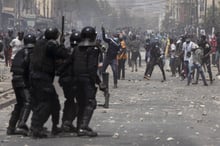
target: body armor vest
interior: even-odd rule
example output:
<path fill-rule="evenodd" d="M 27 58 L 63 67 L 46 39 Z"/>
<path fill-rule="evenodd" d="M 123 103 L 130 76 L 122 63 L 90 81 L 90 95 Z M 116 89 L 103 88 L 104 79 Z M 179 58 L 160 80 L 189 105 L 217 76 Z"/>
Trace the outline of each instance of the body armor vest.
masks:
<path fill-rule="evenodd" d="M 57 47 L 57 45 L 56 44 L 52 45 L 49 44 L 55 42 L 44 40 L 40 40 L 37 44 L 33 54 L 33 58 L 32 65 L 34 71 L 39 72 L 43 72 L 45 73 L 53 76 L 55 71 L 55 66 L 53 52 L 54 50 L 55 52 L 56 48 L 49 48 L 52 47 Z"/>
<path fill-rule="evenodd" d="M 29 56 L 31 52 L 31 51 L 32 50 L 25 48 L 21 50 L 16 54 L 12 64 L 11 71 L 13 73 L 12 82 L 17 86 L 21 87 L 19 86 L 25 87 L 23 86 L 28 86 L 29 82 L 28 84 L 29 76 L 29 66 L 30 60 Z"/>
<path fill-rule="evenodd" d="M 98 58 L 100 51 L 97 47 L 86 47 L 80 46 L 82 47 L 76 47 L 76 48 L 73 53 L 73 72 L 75 76 L 88 76 L 93 80 L 95 81 L 96 80 L 98 65 Z"/>

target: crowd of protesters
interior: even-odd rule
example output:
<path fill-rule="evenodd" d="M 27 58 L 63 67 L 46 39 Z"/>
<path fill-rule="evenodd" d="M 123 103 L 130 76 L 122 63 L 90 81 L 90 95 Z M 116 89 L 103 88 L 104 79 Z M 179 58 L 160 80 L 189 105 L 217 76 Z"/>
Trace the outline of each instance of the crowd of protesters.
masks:
<path fill-rule="evenodd" d="M 150 81 L 153 76 L 153 71 L 156 65 L 159 67 L 162 75 L 161 83 L 167 80 L 167 74 L 173 77 L 179 77 L 188 86 L 192 84 L 199 84 L 200 74 L 204 85 L 205 86 L 211 85 L 214 80 L 212 68 L 216 66 L 218 71 L 216 75 L 220 75 L 220 66 L 219 62 L 220 52 L 220 33 L 218 32 L 210 38 L 207 34 L 202 34 L 196 37 L 187 33 L 174 37 L 166 33 L 159 33 L 144 31 L 139 28 L 136 29 L 131 27 L 119 28 L 115 30 L 109 30 L 102 26 L 99 35 L 95 27 L 84 27 L 81 31 L 72 30 L 70 35 L 66 36 L 60 36 L 60 42 L 57 41 L 60 34 L 58 28 L 47 28 L 45 32 L 39 30 L 25 33 L 21 31 L 15 35 L 13 30 L 9 29 L 7 33 L 0 34 L 0 58 L 5 59 L 5 66 L 10 67 L 13 74 L 12 79 L 13 87 L 15 91 L 17 102 L 10 118 L 7 135 L 20 134 L 27 136 L 30 130 L 33 137 L 40 138 L 48 137 L 43 126 L 51 114 L 53 124 L 52 129 L 52 134 L 56 135 L 62 132 L 76 132 L 78 136 L 85 136 L 94 137 L 99 135 L 88 126 L 96 106 L 96 99 L 97 85 L 101 91 L 106 91 L 106 85 L 103 84 L 102 75 L 106 73 L 108 66 L 112 66 L 113 88 L 121 88 L 118 85 L 119 80 L 127 80 L 126 72 L 129 71 L 133 73 L 140 71 L 139 68 L 145 67 L 145 71 L 143 74 L 143 80 Z M 65 102 L 61 128 L 58 127 L 59 121 L 59 117 L 60 105 L 58 96 L 53 85 L 54 77 L 59 76 L 59 84 L 63 89 L 66 100 Z M 33 111 L 30 129 L 26 124 L 30 111 Z M 77 117 L 76 128 L 72 123 Z M 146 53 L 143 59 L 141 52 Z M 142 58 L 147 66 L 143 66 Z M 208 80 L 205 75 L 209 76 Z"/>

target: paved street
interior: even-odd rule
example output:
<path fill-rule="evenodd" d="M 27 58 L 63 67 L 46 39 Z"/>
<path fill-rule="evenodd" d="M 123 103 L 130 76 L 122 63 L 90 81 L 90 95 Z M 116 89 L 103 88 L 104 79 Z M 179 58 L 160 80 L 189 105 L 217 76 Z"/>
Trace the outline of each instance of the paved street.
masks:
<path fill-rule="evenodd" d="M 46 139 L 35 140 L 28 137 L 14 136 L 9 136 L 5 135 L 11 110 L 13 106 L 8 107 L 0 110 L 1 119 L 0 126 L 0 146 L 129 146 L 212 146 L 220 146 L 220 100 L 219 81 L 217 78 L 212 85 L 205 87 L 201 81 L 196 85 L 186 86 L 186 81 L 181 81 L 176 77 L 170 77 L 171 73 L 166 71 L 167 81 L 162 83 L 160 81 L 162 77 L 158 67 L 155 68 L 152 79 L 148 81 L 143 79 L 144 67 L 140 68 L 137 72 L 131 72 L 127 66 L 126 74 L 126 80 L 120 80 L 117 89 L 112 89 L 112 73 L 110 70 L 110 92 L 111 96 L 110 101 L 110 109 L 105 109 L 99 106 L 98 106 L 91 122 L 91 127 L 99 133 L 99 136 L 95 138 L 78 138 L 75 134 L 65 135 L 61 135 L 57 137 L 53 137 Z M 103 93 L 98 92 L 97 99 L 99 104 L 103 104 L 104 100 Z M 59 92 L 62 105 L 64 101 L 61 88 L 57 88 L 58 93 Z M 46 125 L 50 131 L 51 124 L 51 120 L 48 120 Z M 212 75 L 216 74 L 215 67 Z"/>

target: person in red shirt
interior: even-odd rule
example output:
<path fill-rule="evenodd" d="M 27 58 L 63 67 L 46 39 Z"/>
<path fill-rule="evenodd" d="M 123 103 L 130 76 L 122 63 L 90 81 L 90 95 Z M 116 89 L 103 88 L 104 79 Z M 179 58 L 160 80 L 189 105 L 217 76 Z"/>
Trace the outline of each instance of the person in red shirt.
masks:
<path fill-rule="evenodd" d="M 216 45 L 217 43 L 216 48 L 215 60 L 217 67 L 218 73 L 216 74 L 217 76 L 220 75 L 220 67 L 219 63 L 220 49 L 220 34 L 218 31 L 216 34 Z"/>
<path fill-rule="evenodd" d="M 212 64 L 215 65 L 216 65 L 216 59 L 215 61 L 216 51 L 217 43 L 217 39 L 215 35 L 213 35 L 213 38 L 212 36 L 210 42 L 212 53 L 211 57 L 212 59 Z"/>

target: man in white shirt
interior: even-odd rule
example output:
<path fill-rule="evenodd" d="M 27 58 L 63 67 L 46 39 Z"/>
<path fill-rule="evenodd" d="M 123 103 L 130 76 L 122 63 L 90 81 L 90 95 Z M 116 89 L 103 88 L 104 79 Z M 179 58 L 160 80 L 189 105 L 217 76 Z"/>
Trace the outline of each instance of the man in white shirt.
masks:
<path fill-rule="evenodd" d="M 191 57 L 192 52 L 192 48 L 197 45 L 189 39 L 191 38 L 187 38 L 186 40 L 187 41 L 183 43 L 182 52 L 183 50 L 184 60 L 184 69 L 183 67 L 184 71 L 184 77 L 188 77 L 187 76 L 189 72 L 189 65 Z"/>
<path fill-rule="evenodd" d="M 22 49 L 23 45 L 23 40 L 24 32 L 18 32 L 18 36 L 10 42 L 10 46 L 12 47 L 12 54 L 11 58 L 13 61 L 14 57 L 18 51 Z"/>
<path fill-rule="evenodd" d="M 173 40 L 174 39 L 170 39 L 170 44 L 171 42 L 170 49 L 170 65 L 169 63 L 171 71 L 172 75 L 171 74 L 172 77 L 176 76 L 176 62 L 175 64 L 176 60 L 175 62 L 176 58 L 176 46 Z"/>

